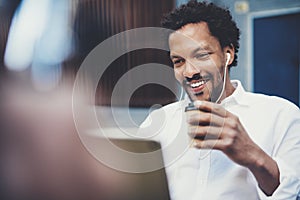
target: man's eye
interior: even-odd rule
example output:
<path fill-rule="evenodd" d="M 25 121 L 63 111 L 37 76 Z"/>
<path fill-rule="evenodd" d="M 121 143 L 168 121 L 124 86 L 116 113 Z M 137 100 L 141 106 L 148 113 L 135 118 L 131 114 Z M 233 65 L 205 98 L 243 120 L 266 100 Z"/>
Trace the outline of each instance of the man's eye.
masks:
<path fill-rule="evenodd" d="M 198 59 L 204 59 L 208 58 L 211 53 L 207 52 L 203 53 L 200 53 L 195 55 L 195 58 Z"/>
<path fill-rule="evenodd" d="M 173 63 L 174 65 L 178 65 L 182 63 L 183 63 L 183 59 L 176 59 L 178 60 L 174 60 Z"/>

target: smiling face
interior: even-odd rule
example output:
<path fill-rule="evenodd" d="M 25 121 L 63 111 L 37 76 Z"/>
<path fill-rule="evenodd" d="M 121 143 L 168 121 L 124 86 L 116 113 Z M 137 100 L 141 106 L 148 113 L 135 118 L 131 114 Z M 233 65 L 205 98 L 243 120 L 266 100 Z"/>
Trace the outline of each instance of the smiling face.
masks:
<path fill-rule="evenodd" d="M 229 46 L 222 49 L 218 40 L 218 39 L 211 35 L 208 27 L 205 22 L 196 23 L 196 24 L 188 24 L 171 34 L 169 38 L 170 56 L 173 63 L 175 75 L 176 79 L 184 86 L 186 90 L 193 100 L 203 100 L 215 102 L 220 95 L 223 87 L 223 83 L 224 71 L 229 69 L 225 68 L 226 58 L 226 53 L 230 53 L 231 57 L 228 62 L 229 65 L 232 61 L 234 52 Z M 225 92 L 232 90 L 228 74 L 225 78 L 226 84 L 224 93 L 221 99 L 224 98 L 233 92 Z"/>

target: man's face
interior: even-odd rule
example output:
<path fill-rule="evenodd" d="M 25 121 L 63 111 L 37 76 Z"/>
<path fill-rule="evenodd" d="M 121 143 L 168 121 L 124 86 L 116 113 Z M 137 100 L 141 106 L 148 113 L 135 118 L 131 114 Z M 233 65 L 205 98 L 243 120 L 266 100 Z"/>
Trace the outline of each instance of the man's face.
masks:
<path fill-rule="evenodd" d="M 207 25 L 205 22 L 194 24 L 188 24 L 170 35 L 169 39 L 170 55 L 174 67 L 175 77 L 186 89 L 193 100 L 197 100 L 216 101 L 220 95 L 223 85 L 223 79 L 226 60 L 226 54 L 225 49 L 222 49 L 218 40 L 211 35 Z"/>

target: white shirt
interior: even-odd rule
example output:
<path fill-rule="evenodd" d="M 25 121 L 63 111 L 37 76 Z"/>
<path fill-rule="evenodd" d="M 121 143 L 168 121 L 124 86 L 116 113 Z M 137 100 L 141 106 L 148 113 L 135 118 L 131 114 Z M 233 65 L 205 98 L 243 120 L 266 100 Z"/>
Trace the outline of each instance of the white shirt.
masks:
<path fill-rule="evenodd" d="M 221 105 L 230 112 L 238 116 L 245 129 L 254 142 L 276 161 L 280 172 L 280 184 L 272 196 L 267 197 L 260 189 L 255 178 L 248 169 L 235 163 L 231 160 L 223 153 L 217 150 L 201 150 L 189 146 L 191 140 L 187 134 L 187 126 L 184 108 L 188 104 L 188 100 L 173 103 L 151 113 L 141 127 L 147 129 L 144 133 L 146 137 L 160 141 L 162 145 L 171 198 L 175 200 L 196 199 L 203 199 L 207 200 L 218 199 L 227 199 L 234 200 L 247 199 L 251 200 L 262 199 L 283 200 L 296 199 L 300 194 L 300 112 L 298 107 L 288 101 L 278 97 L 269 96 L 245 92 L 239 81 L 231 81 L 236 88 L 233 94 L 222 101 Z"/>

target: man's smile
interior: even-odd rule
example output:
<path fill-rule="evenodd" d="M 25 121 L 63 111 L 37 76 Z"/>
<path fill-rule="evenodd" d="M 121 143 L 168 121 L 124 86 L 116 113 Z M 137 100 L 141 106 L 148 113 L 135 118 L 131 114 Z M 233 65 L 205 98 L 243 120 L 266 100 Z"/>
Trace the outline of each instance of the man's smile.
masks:
<path fill-rule="evenodd" d="M 187 89 L 188 89 L 190 94 L 197 95 L 201 95 L 203 93 L 203 89 L 207 86 L 205 86 L 208 81 L 210 80 L 209 76 L 201 76 L 198 74 L 196 75 L 195 75 L 191 78 L 186 78 L 185 85 L 186 83 Z"/>

